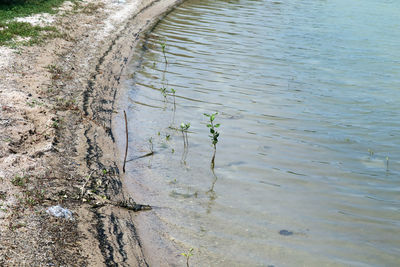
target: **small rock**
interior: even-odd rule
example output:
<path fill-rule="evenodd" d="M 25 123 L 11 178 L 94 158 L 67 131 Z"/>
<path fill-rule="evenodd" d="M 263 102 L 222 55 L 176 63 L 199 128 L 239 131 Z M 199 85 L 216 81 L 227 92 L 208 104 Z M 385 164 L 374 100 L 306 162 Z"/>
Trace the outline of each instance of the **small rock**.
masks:
<path fill-rule="evenodd" d="M 56 217 L 61 218 L 59 217 L 64 218 L 70 220 L 74 220 L 72 213 L 70 210 L 60 207 L 62 206 L 57 205 L 55 206 L 50 207 L 45 211 L 49 214 Z"/>
<path fill-rule="evenodd" d="M 284 230 L 280 230 L 279 233 L 281 235 L 288 236 L 293 235 L 293 232 L 292 231 Z"/>

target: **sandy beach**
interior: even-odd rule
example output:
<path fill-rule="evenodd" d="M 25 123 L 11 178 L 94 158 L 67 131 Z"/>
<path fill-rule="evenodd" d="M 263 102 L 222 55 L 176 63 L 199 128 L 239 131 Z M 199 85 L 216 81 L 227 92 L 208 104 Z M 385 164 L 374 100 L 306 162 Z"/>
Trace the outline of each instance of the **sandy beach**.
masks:
<path fill-rule="evenodd" d="M 112 116 L 115 111 L 115 97 L 126 65 L 130 58 L 139 36 L 155 23 L 160 16 L 181 2 L 180 0 L 104 0 L 100 1 L 81 1 L 78 6 L 66 1 L 56 15 L 43 15 L 23 19 L 29 22 L 55 26 L 61 33 L 60 37 L 46 40 L 44 44 L 31 46 L 0 47 L 0 239 L 0 266 L 149 266 L 133 221 L 135 215 L 133 211 L 123 207 L 132 196 L 127 195 L 121 180 L 122 162 L 115 147 L 111 123 Z M 46 213 L 47 208 L 58 204 L 71 211 L 74 219 L 57 218 Z"/>

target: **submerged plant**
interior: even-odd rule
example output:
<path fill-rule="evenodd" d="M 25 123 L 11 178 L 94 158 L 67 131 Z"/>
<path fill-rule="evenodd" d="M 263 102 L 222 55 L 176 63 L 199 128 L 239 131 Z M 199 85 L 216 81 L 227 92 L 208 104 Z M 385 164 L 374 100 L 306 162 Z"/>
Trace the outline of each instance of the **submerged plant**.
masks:
<path fill-rule="evenodd" d="M 153 138 L 151 136 L 148 140 L 149 144 L 150 153 L 153 154 L 154 152 Z"/>
<path fill-rule="evenodd" d="M 190 127 L 190 123 L 184 123 L 182 122 L 180 126 L 180 130 L 181 130 L 184 142 L 184 148 L 187 148 L 188 146 L 188 138 L 187 134 L 188 130 Z"/>
<path fill-rule="evenodd" d="M 186 257 L 186 266 L 189 267 L 189 260 L 192 255 L 193 257 L 193 253 L 192 253 L 194 249 L 192 248 L 190 248 L 187 253 L 181 253 L 182 256 Z"/>
<path fill-rule="evenodd" d="M 218 179 L 218 178 L 215 173 L 214 169 L 211 169 L 212 174 L 213 176 L 213 180 L 210 189 L 205 193 L 208 195 L 209 199 L 207 206 L 206 213 L 209 214 L 211 213 L 212 207 L 214 204 L 217 197 L 216 193 L 214 190 L 215 185 Z"/>
<path fill-rule="evenodd" d="M 186 159 L 188 152 L 188 137 L 187 132 L 188 134 L 188 130 L 190 127 L 190 123 L 184 123 L 182 122 L 180 126 L 180 129 L 182 133 L 184 144 L 184 148 L 183 150 L 181 162 L 185 165 L 186 165 Z"/>
<path fill-rule="evenodd" d="M 174 106 L 174 112 L 176 109 L 176 90 L 172 88 L 171 87 L 171 92 L 173 96 Z"/>
<path fill-rule="evenodd" d="M 214 150 L 213 156 L 211 162 L 211 169 L 214 169 L 215 164 L 216 146 L 218 142 L 219 134 L 219 132 L 215 129 L 221 126 L 219 125 L 221 124 L 214 124 L 214 121 L 216 117 L 218 114 L 218 112 L 217 112 L 213 114 L 208 114 L 204 113 L 205 116 L 209 118 L 209 122 L 207 125 L 207 126 L 209 129 L 211 135 L 208 136 L 211 138 L 211 139 Z"/>
<path fill-rule="evenodd" d="M 368 151 L 371 158 L 374 154 L 374 151 L 370 149 L 368 149 Z"/>
<path fill-rule="evenodd" d="M 165 60 L 165 64 L 169 64 L 168 63 L 166 55 L 166 42 L 162 42 L 164 43 L 160 43 L 162 50 L 163 55 Z"/>
<path fill-rule="evenodd" d="M 163 87 L 160 88 L 160 91 L 164 98 L 164 102 L 166 102 L 167 98 L 167 88 L 163 86 Z"/>
<path fill-rule="evenodd" d="M 172 115 L 172 119 L 171 126 L 174 125 L 175 121 L 176 105 L 176 90 L 172 88 L 171 87 L 171 92 L 173 96 L 173 104 Z"/>
<path fill-rule="evenodd" d="M 390 170 L 389 169 L 389 158 L 390 157 L 386 156 L 386 171 Z"/>

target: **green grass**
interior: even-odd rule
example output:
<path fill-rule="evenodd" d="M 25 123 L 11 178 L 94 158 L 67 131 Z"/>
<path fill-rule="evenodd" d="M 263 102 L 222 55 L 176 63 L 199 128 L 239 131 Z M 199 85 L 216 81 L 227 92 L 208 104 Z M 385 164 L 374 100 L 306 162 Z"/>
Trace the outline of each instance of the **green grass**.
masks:
<path fill-rule="evenodd" d="M 55 27 L 49 26 L 43 27 L 37 26 L 33 26 L 29 23 L 23 22 L 17 22 L 13 21 L 8 23 L 0 22 L 0 45 L 13 45 L 17 44 L 30 45 L 37 44 L 43 42 L 46 38 L 56 37 L 60 35 L 58 31 Z M 20 40 L 16 39 L 20 36 Z"/>
<path fill-rule="evenodd" d="M 11 181 L 12 184 L 16 186 L 22 187 L 26 187 L 24 186 L 29 182 L 29 178 L 25 176 L 22 176 L 16 175 Z"/>
<path fill-rule="evenodd" d="M 0 22 L 2 22 L 13 19 L 17 17 L 24 17 L 40 13 L 48 13 L 52 14 L 56 13 L 55 8 L 60 6 L 65 0 L 8 0 L 4 1 L 4 0 L 0 2 Z"/>
<path fill-rule="evenodd" d="M 55 8 L 60 6 L 65 0 L 4 0 L 0 2 L 0 45 L 5 45 L 12 46 L 17 44 L 30 45 L 36 44 L 41 42 L 48 38 L 59 36 L 59 33 L 55 27 L 47 26 L 46 27 L 34 26 L 29 23 L 12 21 L 18 17 L 25 17 L 40 13 L 48 13 L 52 14 L 56 13 Z M 20 37 L 21 41 L 16 41 Z"/>

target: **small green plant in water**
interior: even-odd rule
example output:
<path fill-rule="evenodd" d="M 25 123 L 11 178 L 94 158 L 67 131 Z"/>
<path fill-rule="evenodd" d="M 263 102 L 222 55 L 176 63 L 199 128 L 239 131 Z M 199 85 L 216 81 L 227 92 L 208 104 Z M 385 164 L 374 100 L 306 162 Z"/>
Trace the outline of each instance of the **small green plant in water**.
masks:
<path fill-rule="evenodd" d="M 166 42 L 162 42 L 164 43 L 160 43 L 162 49 L 163 57 L 164 55 L 165 64 L 169 64 L 168 63 L 166 55 Z"/>
<path fill-rule="evenodd" d="M 374 151 L 370 149 L 368 149 L 368 151 L 371 158 L 374 154 Z"/>
<path fill-rule="evenodd" d="M 186 258 L 186 265 L 187 267 L 191 266 L 189 264 L 190 257 L 194 256 L 193 255 L 193 253 L 192 253 L 194 249 L 192 248 L 190 248 L 187 253 L 182 253 L 180 254 Z"/>
<path fill-rule="evenodd" d="M 168 100 L 167 99 L 167 88 L 163 86 L 163 87 L 160 88 L 160 90 L 164 98 L 164 101 Z"/>
<path fill-rule="evenodd" d="M 204 113 L 205 116 L 209 118 L 209 122 L 207 125 L 207 126 L 209 129 L 211 135 L 208 136 L 211 138 L 211 139 L 214 150 L 213 156 L 211 162 L 211 169 L 214 169 L 215 164 L 216 146 L 218 142 L 219 134 L 219 132 L 215 129 L 221 126 L 219 125 L 221 124 L 214 124 L 214 121 L 216 117 L 218 114 L 218 112 L 217 112 L 213 114 L 208 114 Z"/>
<path fill-rule="evenodd" d="M 175 119 L 176 105 L 176 90 L 172 88 L 171 87 L 171 92 L 173 96 L 173 108 L 172 110 L 173 112 L 171 125 L 173 125 L 175 123 Z"/>
<path fill-rule="evenodd" d="M 149 144 L 149 148 L 151 152 L 149 153 L 154 153 L 154 152 L 153 137 L 152 139 L 152 137 L 148 139 Z"/>
<path fill-rule="evenodd" d="M 171 87 L 171 92 L 173 96 L 174 106 L 174 112 L 176 109 L 176 90 L 172 88 Z"/>
<path fill-rule="evenodd" d="M 183 136 L 184 144 L 184 148 L 187 148 L 188 146 L 188 138 L 187 134 L 188 130 L 190 127 L 190 123 L 184 123 L 182 122 L 180 126 L 181 131 Z"/>

